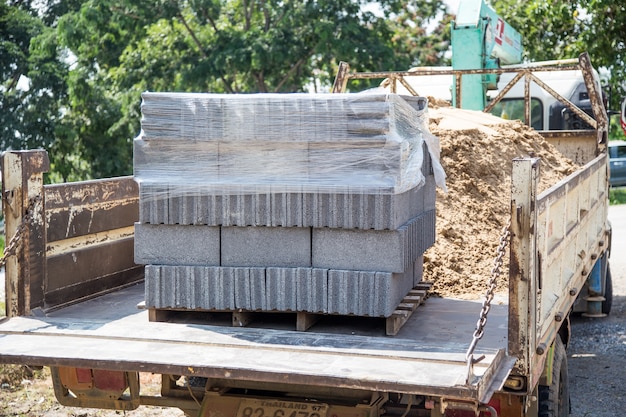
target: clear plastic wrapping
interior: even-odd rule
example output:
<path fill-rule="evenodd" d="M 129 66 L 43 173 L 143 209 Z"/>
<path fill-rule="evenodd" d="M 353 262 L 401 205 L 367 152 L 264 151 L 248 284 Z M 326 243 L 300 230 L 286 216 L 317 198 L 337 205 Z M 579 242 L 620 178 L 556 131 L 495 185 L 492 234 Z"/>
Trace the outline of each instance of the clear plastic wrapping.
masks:
<path fill-rule="evenodd" d="M 423 184 L 424 176 L 421 171 L 424 155 L 422 144 L 427 130 L 425 112 L 427 99 L 389 94 L 261 94 L 233 95 L 187 93 L 144 93 L 142 105 L 142 132 L 134 141 L 134 175 L 139 184 L 167 187 L 168 198 L 195 193 L 269 193 L 284 192 L 313 193 L 328 192 L 398 194 Z"/>

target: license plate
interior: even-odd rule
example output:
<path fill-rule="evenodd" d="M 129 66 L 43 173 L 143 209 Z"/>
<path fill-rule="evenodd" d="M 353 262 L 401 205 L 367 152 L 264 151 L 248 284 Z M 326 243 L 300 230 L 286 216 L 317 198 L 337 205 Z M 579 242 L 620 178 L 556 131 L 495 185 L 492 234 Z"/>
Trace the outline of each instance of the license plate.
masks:
<path fill-rule="evenodd" d="M 240 403 L 236 417 L 326 417 L 328 409 L 328 404 L 296 402 L 270 399 L 266 400 L 253 399 L 245 399 Z"/>

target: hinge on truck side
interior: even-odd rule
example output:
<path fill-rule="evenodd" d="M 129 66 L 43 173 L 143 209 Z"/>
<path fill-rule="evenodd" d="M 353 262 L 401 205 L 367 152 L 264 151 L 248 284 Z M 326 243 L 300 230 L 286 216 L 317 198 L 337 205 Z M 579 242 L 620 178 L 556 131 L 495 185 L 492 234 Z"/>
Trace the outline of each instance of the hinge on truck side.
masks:
<path fill-rule="evenodd" d="M 86 368 L 62 367 L 51 367 L 51 374 L 56 398 L 59 403 L 65 406 L 109 409 L 120 410 L 134 410 L 140 405 L 139 388 L 139 376 L 137 372 L 112 371 Z"/>

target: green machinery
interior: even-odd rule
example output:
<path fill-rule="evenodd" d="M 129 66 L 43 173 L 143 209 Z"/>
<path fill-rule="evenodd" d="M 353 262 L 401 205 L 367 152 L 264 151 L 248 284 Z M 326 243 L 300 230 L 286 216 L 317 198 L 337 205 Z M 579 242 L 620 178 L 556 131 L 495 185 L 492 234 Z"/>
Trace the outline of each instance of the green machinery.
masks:
<path fill-rule="evenodd" d="M 522 59 L 521 35 L 502 19 L 485 0 L 461 0 L 455 22 L 453 22 L 451 31 L 452 51 L 452 70 L 476 70 L 496 68 L 501 64 L 507 65 L 520 63 Z M 486 90 L 496 88 L 497 78 L 496 74 L 465 74 L 459 92 L 452 88 L 453 106 L 459 99 L 462 108 L 474 110 L 483 110 L 486 105 Z"/>

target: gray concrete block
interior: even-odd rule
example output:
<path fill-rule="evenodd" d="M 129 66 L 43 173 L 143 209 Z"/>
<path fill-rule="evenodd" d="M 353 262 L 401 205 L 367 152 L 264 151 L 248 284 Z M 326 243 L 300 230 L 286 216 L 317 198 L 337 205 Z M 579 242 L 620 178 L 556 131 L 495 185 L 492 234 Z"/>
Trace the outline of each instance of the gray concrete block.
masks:
<path fill-rule="evenodd" d="M 153 308 L 167 308 L 230 311 L 237 309 L 252 311 L 303 311 L 313 313 L 385 317 L 390 316 L 402 299 L 414 285 L 414 269 L 399 273 L 365 271 L 327 270 L 311 268 L 241 268 L 196 266 L 146 265 L 145 269 L 146 285 L 146 306 Z"/>
<path fill-rule="evenodd" d="M 173 308 L 213 310 L 235 310 L 235 287 L 236 277 L 246 273 L 236 268 L 205 267 L 201 266 L 147 265 L 145 269 L 146 295 L 146 307 L 161 308 Z"/>
<path fill-rule="evenodd" d="M 303 207 L 303 193 L 281 192 L 272 192 L 270 197 L 271 201 L 271 226 L 294 227 L 306 227 L 305 225 L 303 216 L 304 212 Z"/>
<path fill-rule="evenodd" d="M 412 287 L 412 272 L 395 273 L 366 271 L 355 271 L 329 270 L 328 274 L 329 288 L 329 313 L 334 314 L 380 317 L 389 317 Z"/>
<path fill-rule="evenodd" d="M 233 310 L 236 308 L 235 297 L 235 284 L 237 275 L 243 273 L 241 268 L 199 267 L 194 268 L 202 274 L 203 279 L 208 279 L 208 303 L 211 308 L 218 310 Z"/>
<path fill-rule="evenodd" d="M 248 187 L 225 187 L 218 189 L 207 187 L 178 187 L 171 189 L 165 184 L 140 184 L 140 222 L 155 224 L 197 224 L 235 226 L 265 226 L 334 228 L 374 230 L 394 230 L 426 210 L 434 209 L 435 201 L 435 188 L 434 177 L 430 175 L 422 187 L 412 189 L 400 194 L 389 194 L 389 190 L 381 190 L 379 194 L 367 193 L 360 193 L 357 189 L 351 190 L 347 193 L 312 192 L 288 193 L 257 193 Z"/>
<path fill-rule="evenodd" d="M 388 289 L 385 287 L 379 288 L 380 283 L 378 281 L 376 276 L 380 273 L 372 272 L 366 272 L 360 271 L 357 276 L 358 284 L 358 308 L 354 314 L 361 316 L 379 316 L 381 308 L 387 304 L 387 300 L 383 297 L 388 295 Z M 384 282 L 381 284 L 389 284 Z"/>
<path fill-rule="evenodd" d="M 253 268 L 248 268 L 250 272 L 250 280 L 251 302 L 250 310 L 261 310 L 263 311 L 268 310 L 267 302 L 266 277 L 266 269 L 261 267 L 257 268 L 251 267 Z"/>
<path fill-rule="evenodd" d="M 235 303 L 235 308 L 248 311 L 267 310 L 265 274 L 265 268 L 251 268 L 243 267 L 241 268 L 229 268 L 235 271 L 234 289 Z"/>
<path fill-rule="evenodd" d="M 403 273 L 390 274 L 388 273 L 380 272 L 376 274 L 376 287 L 378 291 L 379 309 L 378 311 L 380 316 L 385 317 L 391 316 L 396 308 L 413 287 L 413 273 L 412 269 Z"/>
<path fill-rule="evenodd" d="M 139 202 L 140 206 L 139 221 L 141 223 L 160 224 L 169 224 L 169 204 L 168 200 L 169 196 L 169 191 L 167 185 L 159 184 L 139 183 Z"/>
<path fill-rule="evenodd" d="M 266 294 L 267 310 L 272 311 L 297 311 L 297 289 L 299 280 L 298 276 L 307 272 L 302 268 L 273 268 L 271 267 L 266 269 Z"/>
<path fill-rule="evenodd" d="M 316 228 L 312 228 L 312 266 L 319 268 L 390 272 L 402 272 L 413 266 L 415 259 L 434 243 L 435 224 L 434 210 L 422 214 L 395 230 L 371 230 Z"/>
<path fill-rule="evenodd" d="M 145 289 L 145 303 L 147 308 L 164 308 L 163 306 L 167 307 L 168 302 L 164 299 L 167 294 L 173 293 L 175 287 L 175 283 L 173 279 L 165 280 L 164 282 L 159 266 L 147 265 L 144 267 Z M 171 285 L 168 287 L 164 286 L 167 282 Z"/>
<path fill-rule="evenodd" d="M 240 309 L 251 310 L 252 300 L 252 294 L 250 278 L 250 272 L 249 268 L 232 268 L 234 271 L 234 296 L 235 308 Z"/>
<path fill-rule="evenodd" d="M 424 259 L 423 255 L 419 256 L 414 263 L 413 276 L 413 288 L 417 285 L 422 282 L 423 276 Z"/>
<path fill-rule="evenodd" d="M 135 223 L 134 248 L 135 263 L 140 264 L 183 265 L 220 265 L 220 228 L 216 226 L 177 225 L 161 224 L 147 224 Z"/>
<path fill-rule="evenodd" d="M 395 230 L 391 231 L 342 229 L 314 228 L 312 234 L 312 266 L 318 268 L 379 271 L 398 272 L 405 270 L 405 261 L 407 257 L 406 236 L 404 230 Z"/>
<path fill-rule="evenodd" d="M 248 226 L 255 225 L 255 213 L 256 205 L 254 200 L 254 196 L 250 193 L 247 193 L 243 190 L 239 191 L 235 187 L 233 190 L 229 190 L 227 194 L 222 196 L 222 210 L 223 216 L 221 224 L 224 226 Z"/>
<path fill-rule="evenodd" d="M 298 268 L 297 279 L 297 300 L 296 307 L 298 311 L 323 314 L 328 312 L 328 271 L 324 269 L 312 268 Z"/>
<path fill-rule="evenodd" d="M 221 266 L 261 266 L 290 267 L 311 266 L 311 228 L 285 227 L 222 227 L 221 242 Z"/>
<path fill-rule="evenodd" d="M 255 196 L 256 206 L 255 213 L 255 219 L 254 226 L 272 226 L 272 208 L 271 193 L 257 193 Z"/>
<path fill-rule="evenodd" d="M 347 315 L 356 314 L 359 309 L 359 298 L 363 295 L 359 293 L 359 271 L 329 270 L 328 273 L 328 314 L 334 314 Z"/>

